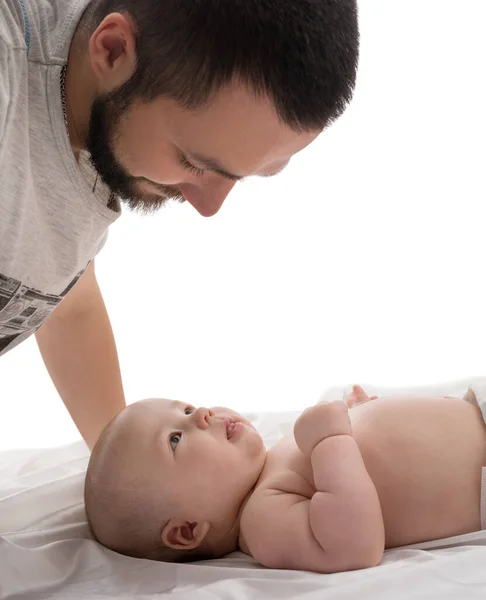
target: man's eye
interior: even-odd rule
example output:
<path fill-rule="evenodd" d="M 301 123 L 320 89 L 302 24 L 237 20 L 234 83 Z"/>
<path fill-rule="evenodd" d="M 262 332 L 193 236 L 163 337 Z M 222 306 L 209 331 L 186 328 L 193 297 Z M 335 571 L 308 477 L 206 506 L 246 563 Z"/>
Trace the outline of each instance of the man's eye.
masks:
<path fill-rule="evenodd" d="M 169 438 L 169 441 L 172 448 L 174 450 L 178 443 L 181 441 L 182 435 L 181 433 L 172 433 Z"/>
<path fill-rule="evenodd" d="M 194 165 L 190 163 L 184 155 L 180 155 L 180 163 L 183 167 L 183 168 L 199 177 L 203 175 L 204 175 L 205 171 L 204 169 L 199 168 Z"/>
<path fill-rule="evenodd" d="M 189 415 L 195 412 L 195 409 L 192 407 L 186 407 L 184 411 L 185 416 L 186 415 Z"/>

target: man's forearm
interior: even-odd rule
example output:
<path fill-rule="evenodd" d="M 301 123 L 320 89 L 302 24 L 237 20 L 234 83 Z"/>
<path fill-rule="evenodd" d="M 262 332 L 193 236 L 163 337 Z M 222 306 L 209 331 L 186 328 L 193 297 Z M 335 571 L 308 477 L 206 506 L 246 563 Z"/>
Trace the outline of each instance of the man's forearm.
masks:
<path fill-rule="evenodd" d="M 117 353 L 113 334 L 104 302 L 94 277 L 94 272 L 90 266 L 90 271 L 83 276 L 84 282 L 80 282 L 72 291 L 74 300 L 68 296 L 38 332 L 36 337 L 44 361 L 54 383 L 64 403 L 86 443 L 92 449 L 102 430 L 125 406 L 125 401 Z"/>

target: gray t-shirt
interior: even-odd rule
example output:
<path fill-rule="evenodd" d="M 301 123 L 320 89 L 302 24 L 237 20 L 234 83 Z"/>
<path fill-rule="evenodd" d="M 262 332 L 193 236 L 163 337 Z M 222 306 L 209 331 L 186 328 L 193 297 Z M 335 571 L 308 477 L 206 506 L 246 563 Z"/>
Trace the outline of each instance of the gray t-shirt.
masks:
<path fill-rule="evenodd" d="M 71 149 L 63 115 L 60 87 L 61 68 L 66 63 L 74 31 L 89 0 L 0 0 L 0 355 L 15 346 L 36 331 L 74 285 L 104 243 L 108 227 L 120 214 L 119 204 L 114 211 L 108 207 L 109 192 L 101 183 L 93 191 L 95 174 L 86 157 L 78 164 Z"/>

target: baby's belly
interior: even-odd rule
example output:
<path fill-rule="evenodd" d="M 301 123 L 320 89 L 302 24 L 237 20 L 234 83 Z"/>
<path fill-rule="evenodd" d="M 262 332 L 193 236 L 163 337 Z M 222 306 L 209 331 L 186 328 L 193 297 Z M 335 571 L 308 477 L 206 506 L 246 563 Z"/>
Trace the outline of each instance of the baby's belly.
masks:
<path fill-rule="evenodd" d="M 480 529 L 481 468 L 485 463 L 486 429 L 478 408 L 462 400 L 438 398 L 380 399 L 350 410 L 354 434 L 369 473 L 378 491 L 385 523 L 386 547 L 393 547 L 461 534 Z"/>

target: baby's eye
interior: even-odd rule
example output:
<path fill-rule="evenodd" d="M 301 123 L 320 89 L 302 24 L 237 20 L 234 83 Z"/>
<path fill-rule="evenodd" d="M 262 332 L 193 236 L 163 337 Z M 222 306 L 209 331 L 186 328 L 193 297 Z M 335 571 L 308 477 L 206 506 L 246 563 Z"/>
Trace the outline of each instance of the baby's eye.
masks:
<path fill-rule="evenodd" d="M 195 409 L 193 407 L 187 406 L 184 411 L 185 415 L 189 415 L 193 413 L 194 413 Z"/>
<path fill-rule="evenodd" d="M 169 441 L 172 448 L 174 450 L 178 443 L 181 441 L 182 435 L 181 433 L 172 433 L 169 438 Z"/>

